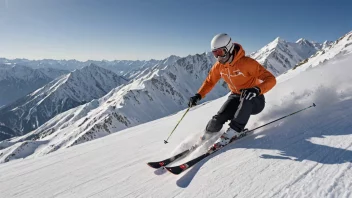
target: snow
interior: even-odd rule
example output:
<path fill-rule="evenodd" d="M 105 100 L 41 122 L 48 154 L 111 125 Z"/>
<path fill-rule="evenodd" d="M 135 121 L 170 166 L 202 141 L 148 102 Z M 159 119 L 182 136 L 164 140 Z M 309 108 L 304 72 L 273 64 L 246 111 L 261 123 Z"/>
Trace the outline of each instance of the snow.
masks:
<path fill-rule="evenodd" d="M 257 51 L 252 53 L 250 56 L 266 67 L 266 68 L 276 76 L 281 74 L 294 67 L 295 65 L 303 60 L 308 58 L 324 47 L 325 47 L 329 44 L 325 42 L 325 45 L 310 41 L 302 38 L 298 40 L 294 43 L 292 42 L 288 42 L 279 37 L 278 37 L 262 48 Z"/>
<path fill-rule="evenodd" d="M 287 71 L 285 80 L 278 83 L 276 87 L 266 95 L 266 107 L 262 113 L 251 118 L 248 128 L 252 128 L 316 103 L 317 107 L 296 114 L 258 130 L 252 135 L 242 139 L 196 165 L 181 175 L 177 176 L 161 171 L 156 171 L 147 166 L 145 162 L 164 159 L 192 141 L 202 132 L 207 122 L 218 110 L 226 99 L 226 96 L 196 107 L 188 113 L 166 145 L 163 141 L 183 114 L 184 109 L 176 114 L 133 127 L 124 130 L 99 139 L 55 152 L 38 158 L 14 160 L 0 166 L 0 197 L 352 197 L 352 96 L 351 71 L 352 55 L 347 53 L 342 57 L 330 60 L 319 66 L 307 68 L 297 76 L 296 70 Z M 199 155 L 202 147 L 189 157 Z"/>

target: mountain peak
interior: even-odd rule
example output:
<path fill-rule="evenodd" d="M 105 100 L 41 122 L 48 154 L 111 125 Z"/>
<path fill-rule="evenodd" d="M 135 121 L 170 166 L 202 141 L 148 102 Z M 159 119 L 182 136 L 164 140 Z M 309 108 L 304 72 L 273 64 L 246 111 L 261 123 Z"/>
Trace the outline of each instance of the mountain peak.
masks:
<path fill-rule="evenodd" d="M 267 47 L 271 48 L 275 48 L 278 44 L 282 44 L 287 43 L 285 40 L 280 37 L 276 37 L 273 41 L 268 44 Z"/>
<path fill-rule="evenodd" d="M 295 43 L 300 43 L 306 41 L 306 39 L 302 38 L 298 39 Z"/>
<path fill-rule="evenodd" d="M 94 63 L 90 63 L 90 64 L 79 69 L 76 69 L 73 71 L 69 73 L 77 74 L 75 73 L 82 73 L 95 71 L 99 70 L 97 71 L 104 70 L 102 71 L 107 70 L 99 66 Z"/>
<path fill-rule="evenodd" d="M 327 44 L 333 42 L 331 41 L 326 40 L 322 43 L 326 45 Z"/>
<path fill-rule="evenodd" d="M 273 42 L 280 42 L 284 41 L 282 38 L 278 37 L 276 37 Z"/>
<path fill-rule="evenodd" d="M 314 41 L 310 41 L 306 39 L 302 38 L 298 39 L 295 43 L 300 44 L 308 44 L 306 43 L 311 44 L 316 44 L 318 43 Z"/>
<path fill-rule="evenodd" d="M 90 67 L 94 67 L 92 68 L 100 67 L 94 63 L 91 63 L 87 66 Z"/>
<path fill-rule="evenodd" d="M 326 40 L 327 41 L 324 41 L 322 45 L 322 49 L 326 49 L 324 48 L 331 46 L 333 42 L 334 41 L 330 41 Z"/>
<path fill-rule="evenodd" d="M 171 64 L 177 61 L 177 60 L 181 58 L 182 57 L 179 57 L 175 55 L 172 55 L 168 57 L 169 58 L 164 59 L 163 63 L 166 64 Z"/>

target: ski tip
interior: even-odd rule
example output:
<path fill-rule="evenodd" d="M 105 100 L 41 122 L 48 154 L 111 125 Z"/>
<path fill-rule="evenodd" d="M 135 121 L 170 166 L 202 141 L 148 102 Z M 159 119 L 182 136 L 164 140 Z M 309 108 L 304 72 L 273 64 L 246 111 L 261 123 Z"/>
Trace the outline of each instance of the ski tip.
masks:
<path fill-rule="evenodd" d="M 182 173 L 182 170 L 177 169 L 179 168 L 173 167 L 164 167 L 167 171 L 175 175 L 180 175 L 178 174 Z"/>
<path fill-rule="evenodd" d="M 172 169 L 173 168 L 168 167 L 164 167 L 168 172 L 174 174 L 174 175 L 178 175 L 178 174 L 173 172 Z"/>
<path fill-rule="evenodd" d="M 316 107 L 316 105 L 317 104 L 313 103 L 313 107 Z"/>
<path fill-rule="evenodd" d="M 153 162 L 148 162 L 147 165 L 152 168 L 157 169 L 161 167 L 162 167 L 159 163 Z"/>
<path fill-rule="evenodd" d="M 150 167 L 154 168 L 149 162 L 146 164 Z"/>
<path fill-rule="evenodd" d="M 165 140 L 164 139 L 164 144 L 167 144 L 169 142 Z"/>

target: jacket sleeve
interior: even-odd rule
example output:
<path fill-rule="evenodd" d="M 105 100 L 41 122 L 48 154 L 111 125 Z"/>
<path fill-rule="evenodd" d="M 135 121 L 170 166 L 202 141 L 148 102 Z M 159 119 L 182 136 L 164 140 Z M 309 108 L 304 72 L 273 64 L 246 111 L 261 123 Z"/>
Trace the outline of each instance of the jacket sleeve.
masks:
<path fill-rule="evenodd" d="M 206 95 L 206 94 L 210 92 L 219 80 L 221 77 L 219 68 L 219 64 L 215 63 L 209 72 L 208 76 L 207 77 L 198 91 L 198 92 L 201 96 L 203 99 Z"/>
<path fill-rule="evenodd" d="M 255 60 L 251 58 L 248 58 L 251 65 L 249 72 L 250 74 L 256 77 L 262 81 L 257 87 L 259 87 L 261 91 L 261 94 L 263 94 L 267 92 L 273 88 L 276 84 L 276 80 L 275 76 L 271 73 L 259 63 Z"/>

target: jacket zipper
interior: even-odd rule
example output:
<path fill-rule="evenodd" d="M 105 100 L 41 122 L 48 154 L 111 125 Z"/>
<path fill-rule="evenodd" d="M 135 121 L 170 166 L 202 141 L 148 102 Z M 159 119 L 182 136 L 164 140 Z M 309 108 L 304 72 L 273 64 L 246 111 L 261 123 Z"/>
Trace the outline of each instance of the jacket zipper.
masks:
<path fill-rule="evenodd" d="M 237 89 L 236 86 L 234 86 L 233 82 L 232 82 L 230 73 L 229 68 L 227 68 L 228 72 L 228 76 L 232 85 L 236 90 L 237 93 L 238 91 Z"/>

